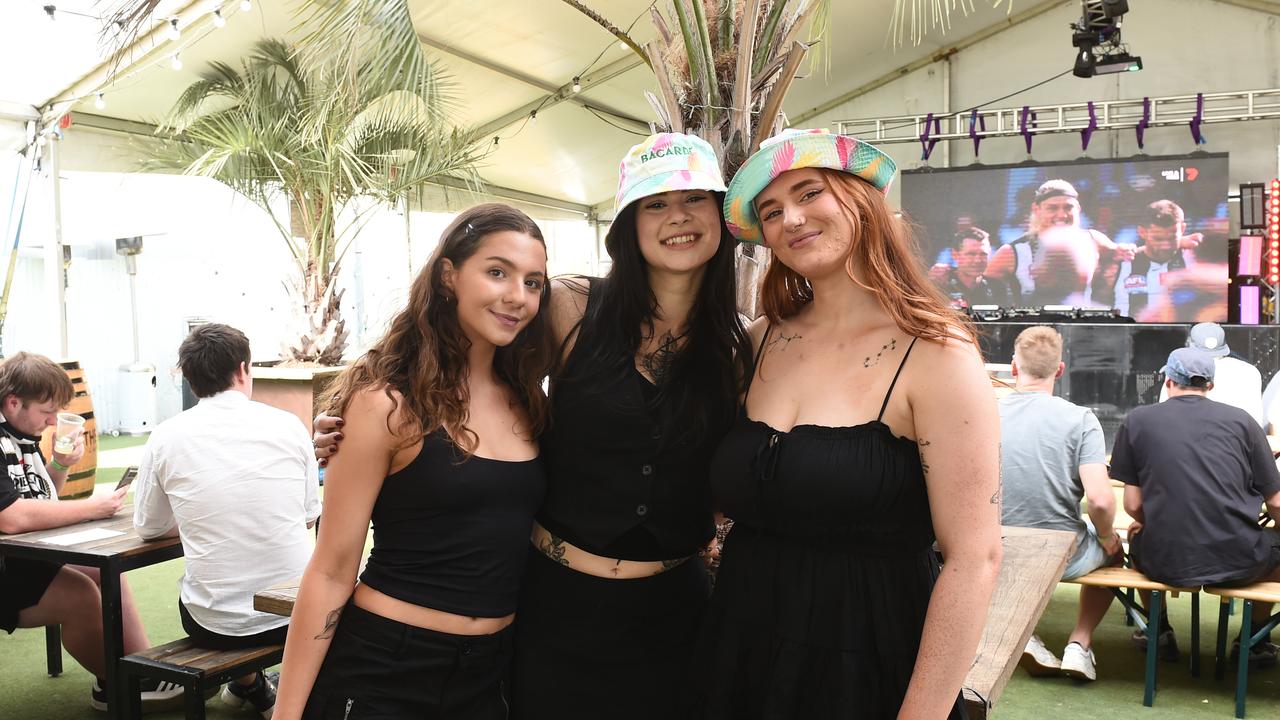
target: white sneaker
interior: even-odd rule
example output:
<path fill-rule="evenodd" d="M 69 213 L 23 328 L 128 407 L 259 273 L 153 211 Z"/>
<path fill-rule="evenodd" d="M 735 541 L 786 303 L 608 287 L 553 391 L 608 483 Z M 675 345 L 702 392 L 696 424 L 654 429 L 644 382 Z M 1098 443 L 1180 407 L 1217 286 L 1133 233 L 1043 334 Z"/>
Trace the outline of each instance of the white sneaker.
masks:
<path fill-rule="evenodd" d="M 1061 662 L 1047 647 L 1037 635 L 1032 635 L 1018 664 L 1034 677 L 1055 676 L 1060 674 Z"/>
<path fill-rule="evenodd" d="M 1065 647 L 1061 663 L 1061 672 L 1077 680 L 1090 681 L 1096 680 L 1096 661 L 1092 649 L 1084 649 L 1078 642 L 1071 642 Z"/>

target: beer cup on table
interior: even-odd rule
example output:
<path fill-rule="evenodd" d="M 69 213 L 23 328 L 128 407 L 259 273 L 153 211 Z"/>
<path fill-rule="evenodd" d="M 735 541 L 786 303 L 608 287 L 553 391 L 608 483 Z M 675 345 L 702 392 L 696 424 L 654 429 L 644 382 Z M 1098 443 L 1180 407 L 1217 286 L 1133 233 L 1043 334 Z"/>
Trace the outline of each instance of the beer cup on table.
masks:
<path fill-rule="evenodd" d="M 83 427 L 85 420 L 79 414 L 65 413 L 58 413 L 55 433 L 54 452 L 64 455 L 70 454 L 74 449 L 76 440 Z"/>

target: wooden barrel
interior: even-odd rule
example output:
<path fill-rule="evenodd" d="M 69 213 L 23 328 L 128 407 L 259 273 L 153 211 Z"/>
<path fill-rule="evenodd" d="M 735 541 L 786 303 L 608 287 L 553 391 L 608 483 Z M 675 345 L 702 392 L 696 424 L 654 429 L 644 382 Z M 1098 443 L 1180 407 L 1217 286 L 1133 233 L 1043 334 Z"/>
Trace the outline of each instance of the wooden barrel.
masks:
<path fill-rule="evenodd" d="M 96 479 L 98 438 L 91 394 L 82 369 L 77 361 L 66 361 L 59 363 L 72 381 L 74 393 L 72 400 L 62 411 L 78 414 L 85 419 L 84 430 L 85 452 L 80 461 L 71 467 L 59 497 L 66 499 L 82 498 L 92 494 Z M 46 428 L 41 441 L 41 448 L 45 458 L 51 458 L 54 432 L 55 428 Z"/>

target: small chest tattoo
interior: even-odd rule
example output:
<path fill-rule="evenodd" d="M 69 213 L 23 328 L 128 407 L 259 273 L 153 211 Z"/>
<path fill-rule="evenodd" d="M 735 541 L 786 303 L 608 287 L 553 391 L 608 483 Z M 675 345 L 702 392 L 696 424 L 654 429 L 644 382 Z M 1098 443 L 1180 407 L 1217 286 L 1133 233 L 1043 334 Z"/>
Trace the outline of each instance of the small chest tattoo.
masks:
<path fill-rule="evenodd" d="M 870 368 L 878 365 L 883 356 L 887 353 L 896 349 L 896 339 L 891 339 L 888 343 L 884 344 L 875 355 L 870 355 L 864 358 L 863 365 L 864 368 Z"/>

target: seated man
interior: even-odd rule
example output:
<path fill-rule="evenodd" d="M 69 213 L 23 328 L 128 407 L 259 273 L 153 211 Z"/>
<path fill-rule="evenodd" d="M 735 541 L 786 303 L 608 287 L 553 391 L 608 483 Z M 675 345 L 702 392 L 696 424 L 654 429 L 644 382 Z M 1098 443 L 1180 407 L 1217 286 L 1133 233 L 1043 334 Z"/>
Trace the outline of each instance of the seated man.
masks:
<path fill-rule="evenodd" d="M 84 452 L 84 438 L 79 436 L 70 454 L 54 452 L 46 464 L 39 447 L 41 432 L 55 425 L 58 412 L 74 397 L 73 385 L 61 367 L 44 356 L 19 351 L 0 366 L 0 451 L 7 470 L 0 478 L 0 533 L 13 534 L 60 527 L 114 515 L 122 507 L 125 489 L 80 500 L 59 501 L 57 495 L 66 480 L 69 467 L 79 461 Z M 107 696 L 101 685 L 105 674 L 99 570 L 18 558 L 0 558 L 0 628 L 11 634 L 15 629 L 61 624 L 63 644 L 69 654 L 96 678 L 90 703 L 99 710 L 107 710 Z M 129 588 L 123 576 L 120 583 L 125 654 L 138 652 L 150 646 Z M 145 712 L 180 706 L 183 690 L 174 684 L 152 682 L 143 685 L 142 699 Z"/>
<path fill-rule="evenodd" d="M 1243 585 L 1265 580 L 1280 581 L 1280 536 L 1258 523 L 1264 502 L 1272 514 L 1280 515 L 1280 476 L 1261 428 L 1244 410 L 1208 399 L 1215 372 L 1214 357 L 1196 348 L 1182 348 L 1172 352 L 1162 370 L 1169 399 L 1163 403 L 1136 408 L 1127 415 L 1116 436 L 1110 470 L 1112 477 L 1125 482 L 1124 507 L 1135 521 L 1130 530 L 1130 554 L 1136 568 L 1153 580 L 1174 586 Z M 1266 640 L 1251 650 L 1251 659 L 1274 664 L 1276 647 Z M 1177 647 L 1166 618 L 1162 617 L 1159 642 L 1170 651 Z M 1270 604 L 1254 604 L 1253 625 L 1260 626 L 1271 613 Z"/>
<path fill-rule="evenodd" d="M 307 530 L 319 515 L 317 467 L 307 430 L 296 417 L 284 411 L 251 401 L 250 346 L 244 334 L 229 326 L 211 323 L 196 327 L 179 348 L 179 368 L 200 402 L 194 407 L 160 424 L 152 433 L 144 452 L 135 486 L 135 526 L 145 539 L 177 534 L 182 540 L 186 565 L 180 588 L 179 612 L 184 629 L 196 645 L 218 650 L 284 643 L 289 618 L 253 610 L 253 593 L 302 575 L 313 547 Z M 275 704 L 274 682 L 262 673 L 253 673 L 228 684 L 221 695 L 225 703 L 238 707 L 248 702 L 267 719 Z"/>
<path fill-rule="evenodd" d="M 1091 410 L 1052 395 L 1056 380 L 1064 371 L 1061 336 L 1051 327 L 1037 326 L 1023 331 L 1016 339 L 1012 370 L 1016 380 L 1015 391 L 999 400 L 1001 422 L 1002 524 L 1014 526 L 1067 530 L 1077 534 L 1076 548 L 1063 573 L 1063 580 L 1078 578 L 1118 559 L 1122 548 L 1113 528 L 1115 500 L 1105 467 L 1105 445 L 1101 425 Z M 1065 673 L 1080 680 L 1096 680 L 1095 657 L 1091 646 L 1092 634 L 1111 604 L 1112 594 L 1107 588 L 1081 586 L 1078 620 L 1059 661 L 1034 634 L 1025 651 L 1022 664 L 1032 675 Z M 1080 503 L 1087 496 L 1089 521 L 1082 516 Z"/>
<path fill-rule="evenodd" d="M 1259 370 L 1249 362 L 1233 355 L 1226 341 L 1224 329 L 1216 323 L 1202 322 L 1192 327 L 1187 340 L 1187 346 L 1199 349 L 1214 358 L 1214 381 L 1207 397 L 1212 400 L 1239 408 L 1247 412 L 1261 428 L 1266 426 L 1261 375 Z M 1165 401 L 1169 395 L 1166 389 L 1162 388 L 1160 400 Z"/>

